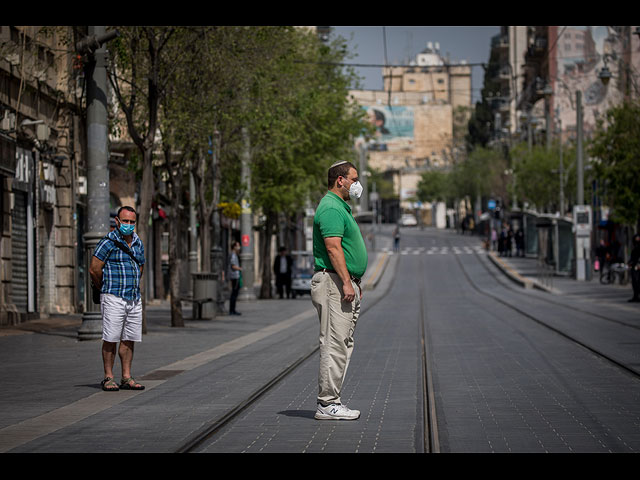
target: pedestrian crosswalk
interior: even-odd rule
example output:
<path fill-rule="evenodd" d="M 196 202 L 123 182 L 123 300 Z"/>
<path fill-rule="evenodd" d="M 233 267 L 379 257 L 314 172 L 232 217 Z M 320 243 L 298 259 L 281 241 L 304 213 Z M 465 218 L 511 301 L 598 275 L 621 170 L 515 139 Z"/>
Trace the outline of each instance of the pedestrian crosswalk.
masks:
<path fill-rule="evenodd" d="M 445 255 L 452 254 L 456 255 L 467 254 L 483 254 L 486 250 L 480 245 L 475 246 L 442 246 L 420 247 L 408 247 L 400 248 L 399 252 L 394 252 L 393 248 L 383 248 L 382 251 L 387 253 L 390 255 L 396 254 L 405 255 Z"/>

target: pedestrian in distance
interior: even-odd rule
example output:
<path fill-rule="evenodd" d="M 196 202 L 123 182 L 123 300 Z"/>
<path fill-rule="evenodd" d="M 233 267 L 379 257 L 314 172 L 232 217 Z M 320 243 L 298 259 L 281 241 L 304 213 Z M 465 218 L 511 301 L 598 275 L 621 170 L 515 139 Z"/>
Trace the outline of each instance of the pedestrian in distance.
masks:
<path fill-rule="evenodd" d="M 605 240 L 601 238 L 599 245 L 596 249 L 595 253 L 597 262 L 594 268 L 596 271 L 600 271 L 603 267 L 608 258 L 609 254 L 609 248 Z"/>
<path fill-rule="evenodd" d="M 511 257 L 512 255 L 513 232 L 511 225 L 508 225 L 507 228 L 505 242 L 505 250 L 506 256 Z"/>
<path fill-rule="evenodd" d="M 360 283 L 367 266 L 368 257 L 365 242 L 347 201 L 353 198 L 359 198 L 362 192 L 357 170 L 351 162 L 343 161 L 332 165 L 328 172 L 328 191 L 318 204 L 313 223 L 313 250 L 315 265 L 311 285 L 311 299 L 319 315 L 320 325 L 319 341 L 320 345 L 320 357 L 316 419 L 322 420 L 333 419 L 356 420 L 360 415 L 360 411 L 350 409 L 341 402 L 342 388 L 354 345 L 354 331 L 359 317 L 362 294 Z"/>
<path fill-rule="evenodd" d="M 504 226 L 503 227 L 499 235 L 498 242 L 498 248 L 499 256 L 504 256 L 506 251 L 506 239 L 507 235 Z"/>
<path fill-rule="evenodd" d="M 520 257 L 524 257 L 524 234 L 523 229 L 519 227 L 516 231 L 514 235 L 515 239 L 516 251 L 516 256 Z"/>
<path fill-rule="evenodd" d="M 230 315 L 241 315 L 241 313 L 236 311 L 236 304 L 240 288 L 241 287 L 240 282 L 242 269 L 240 265 L 239 254 L 241 250 L 241 244 L 237 241 L 233 241 L 232 244 L 229 262 L 230 268 L 229 277 L 231 285 L 231 292 L 229 302 L 229 311 Z"/>
<path fill-rule="evenodd" d="M 396 225 L 393 232 L 394 244 L 394 252 L 399 252 L 400 234 L 400 229 L 398 224 L 396 224 Z"/>
<path fill-rule="evenodd" d="M 286 247 L 280 247 L 279 254 L 275 259 L 273 269 L 276 279 L 276 286 L 279 297 L 282 299 L 284 294 L 286 293 L 286 298 L 290 298 L 291 294 L 292 272 L 293 259 L 287 252 Z"/>
<path fill-rule="evenodd" d="M 633 245 L 628 264 L 629 265 L 632 285 L 633 293 L 633 297 L 627 301 L 632 302 L 640 302 L 640 233 L 633 236 Z"/>
<path fill-rule="evenodd" d="M 140 285 L 145 261 L 142 241 L 135 232 L 137 215 L 133 207 L 125 206 L 119 209 L 115 218 L 116 228 L 108 233 L 95 247 L 90 266 L 90 274 L 93 285 L 100 290 L 100 300 L 102 320 L 102 353 L 104 372 L 104 378 L 101 383 L 103 391 L 117 391 L 121 389 L 134 390 L 144 390 L 144 386 L 135 381 L 131 373 L 135 342 L 142 342 L 142 303 Z M 121 362 L 122 378 L 119 386 L 115 383 L 113 370 L 118 342 L 118 354 Z"/>

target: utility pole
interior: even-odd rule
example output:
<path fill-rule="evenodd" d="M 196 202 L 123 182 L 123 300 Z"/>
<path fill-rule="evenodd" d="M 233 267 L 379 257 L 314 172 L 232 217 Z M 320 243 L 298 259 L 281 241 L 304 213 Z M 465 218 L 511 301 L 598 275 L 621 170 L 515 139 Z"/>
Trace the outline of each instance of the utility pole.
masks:
<path fill-rule="evenodd" d="M 359 176 L 360 182 L 363 188 L 363 192 L 360 201 L 360 213 L 368 212 L 369 208 L 369 198 L 367 187 L 368 182 L 367 181 L 368 170 L 367 169 L 367 146 L 364 142 L 360 145 L 359 172 Z"/>
<path fill-rule="evenodd" d="M 582 91 L 576 91 L 577 113 L 577 205 L 584 205 L 584 182 L 583 175 L 584 177 L 583 164 L 583 123 L 582 100 Z"/>
<path fill-rule="evenodd" d="M 240 259 L 242 267 L 242 273 L 243 286 L 240 290 L 238 297 L 239 300 L 256 300 L 254 289 L 253 218 L 252 209 L 249 196 L 251 191 L 250 148 L 250 142 L 249 133 L 246 127 L 242 127 L 243 148 L 241 160 L 241 170 L 242 182 L 245 187 L 245 192 L 241 201 L 242 212 L 241 215 L 241 248 Z"/>
<path fill-rule="evenodd" d="M 577 203 L 574 207 L 574 228 L 576 243 L 576 280 L 582 281 L 587 280 L 591 280 L 591 263 L 590 259 L 591 241 L 591 209 L 590 205 L 584 205 L 583 136 L 582 91 L 576 91 L 577 111 Z"/>
<path fill-rule="evenodd" d="M 76 45 L 77 52 L 87 56 L 88 60 L 85 70 L 85 78 L 87 94 L 87 221 L 87 231 L 84 236 L 85 248 L 85 279 L 84 312 L 81 325 L 77 333 L 79 340 L 101 339 L 102 334 L 102 319 L 99 305 L 93 305 L 89 269 L 93 252 L 100 239 L 109 232 L 110 223 L 109 174 L 108 164 L 109 152 L 107 114 L 107 89 L 106 48 L 104 44 L 118 35 L 117 31 L 105 33 L 105 26 L 88 26 L 88 36 Z"/>

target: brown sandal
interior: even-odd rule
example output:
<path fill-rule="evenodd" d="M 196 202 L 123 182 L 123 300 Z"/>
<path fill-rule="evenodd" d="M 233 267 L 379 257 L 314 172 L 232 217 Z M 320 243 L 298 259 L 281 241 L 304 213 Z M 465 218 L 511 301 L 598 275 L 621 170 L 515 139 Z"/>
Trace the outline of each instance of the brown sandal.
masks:
<path fill-rule="evenodd" d="M 118 385 L 115 383 L 113 378 L 111 377 L 106 377 L 102 380 L 101 384 L 103 392 L 104 391 L 118 391 L 119 389 Z"/>
<path fill-rule="evenodd" d="M 127 377 L 129 378 L 124 378 L 121 380 L 120 389 L 129 390 L 144 390 L 145 388 L 144 386 L 139 384 L 135 381 L 133 377 Z"/>

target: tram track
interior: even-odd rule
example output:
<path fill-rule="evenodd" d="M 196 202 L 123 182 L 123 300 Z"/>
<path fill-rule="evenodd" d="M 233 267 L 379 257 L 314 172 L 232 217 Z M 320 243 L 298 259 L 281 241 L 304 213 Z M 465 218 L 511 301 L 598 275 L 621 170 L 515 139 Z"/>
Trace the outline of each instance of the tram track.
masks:
<path fill-rule="evenodd" d="M 455 256 L 458 264 L 463 274 L 473 289 L 482 295 L 490 297 L 494 300 L 523 316 L 563 337 L 569 341 L 587 350 L 596 356 L 608 362 L 636 379 L 640 379 L 640 372 L 628 366 L 606 353 L 591 345 L 576 338 L 572 335 L 554 326 L 534 315 L 520 308 L 492 293 L 485 290 L 480 289 L 476 283 L 472 279 L 459 257 Z M 631 325 L 611 319 L 601 315 L 584 310 L 578 309 L 546 298 L 545 301 L 572 311 L 577 311 L 597 318 L 620 323 L 625 326 L 630 327 Z M 497 274 L 491 270 L 481 259 L 480 262 L 494 278 L 498 278 Z M 451 246 L 451 240 L 446 240 Z"/>
<path fill-rule="evenodd" d="M 179 447 L 174 450 L 174 453 L 190 453 L 198 451 L 199 448 L 203 446 L 227 425 L 235 419 L 244 411 L 253 405 L 263 396 L 275 386 L 294 372 L 319 351 L 319 345 L 317 345 L 290 364 L 259 387 L 253 393 L 230 409 L 222 415 L 217 417 L 194 434 L 187 438 Z M 393 281 L 387 283 L 385 290 L 370 303 L 365 304 L 361 310 L 361 316 L 371 309 L 381 300 L 386 297 L 391 288 Z M 396 277 L 399 262 L 395 262 L 392 278 Z"/>
<path fill-rule="evenodd" d="M 438 432 L 433 383 L 433 376 L 429 359 L 429 337 L 428 333 L 425 304 L 425 299 L 426 291 L 423 272 L 426 270 L 423 268 L 424 261 L 421 257 L 420 264 L 419 286 L 420 298 L 420 315 L 418 319 L 422 361 L 421 362 L 422 369 L 423 423 L 423 453 L 440 453 L 440 446 Z"/>

